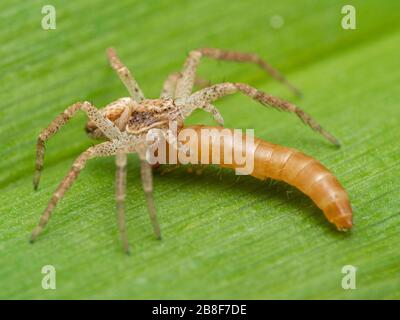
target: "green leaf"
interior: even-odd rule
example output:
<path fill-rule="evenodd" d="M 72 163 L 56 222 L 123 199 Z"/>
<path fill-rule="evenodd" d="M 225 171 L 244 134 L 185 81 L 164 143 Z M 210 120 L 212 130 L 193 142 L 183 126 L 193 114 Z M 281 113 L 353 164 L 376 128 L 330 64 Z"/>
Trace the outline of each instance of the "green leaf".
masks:
<path fill-rule="evenodd" d="M 0 298 L 258 298 L 400 298 L 400 196 L 399 66 L 400 34 L 398 18 L 400 1 L 352 0 L 357 12 L 357 30 L 344 30 L 341 26 L 343 1 L 167 1 L 92 1 L 52 1 L 57 13 L 57 29 L 44 31 L 41 27 L 43 1 L 2 1 L 0 5 L 0 214 Z M 114 193 L 115 164 L 112 158 L 92 160 L 57 207 L 49 224 L 35 245 L 29 245 L 28 239 L 51 195 L 79 153 L 92 144 L 82 131 L 86 117 L 79 115 L 48 143 L 40 191 L 33 192 L 32 181 L 36 136 L 51 120 L 73 102 L 87 100 L 100 107 L 128 93 L 106 62 L 105 49 L 112 45 L 134 74 L 147 97 L 157 97 L 164 79 L 169 73 L 180 69 L 188 51 L 197 47 L 218 47 L 258 53 L 279 69 L 304 92 L 304 99 L 296 98 L 254 66 L 203 60 L 199 74 L 215 83 L 227 80 L 244 82 L 300 105 L 341 140 L 343 148 L 335 149 L 289 114 L 266 109 L 238 94 L 215 103 L 225 118 L 225 126 L 233 128 L 254 128 L 257 136 L 272 142 L 296 148 L 318 159 L 332 170 L 348 191 L 354 208 L 354 229 L 348 234 L 339 233 L 327 222 L 318 208 L 304 195 L 286 184 L 262 182 L 250 177 L 238 177 L 232 172 L 209 166 L 201 175 L 187 173 L 184 167 L 154 178 L 155 199 L 163 234 L 161 243 L 153 236 L 139 177 L 137 156 L 130 156 L 128 170 L 127 231 L 132 248 L 132 256 L 123 255 L 116 224 Z M 357 290 L 344 290 L 341 286 L 343 265 L 354 265 L 357 269 Z M 54 265 L 57 273 L 57 290 L 44 290 L 41 286 L 43 265 Z M 214 124 L 208 113 L 196 112 L 187 123 Z M 283 17 L 284 25 L 276 30 L 269 20 L 276 15 Z"/>

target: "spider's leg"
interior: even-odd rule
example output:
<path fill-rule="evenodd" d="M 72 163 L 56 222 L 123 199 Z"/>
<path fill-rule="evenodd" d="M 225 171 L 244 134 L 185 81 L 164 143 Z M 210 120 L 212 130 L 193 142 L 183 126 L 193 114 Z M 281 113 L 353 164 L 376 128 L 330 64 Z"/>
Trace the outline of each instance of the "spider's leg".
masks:
<path fill-rule="evenodd" d="M 139 156 L 141 160 L 141 176 L 142 184 L 145 195 L 149 213 L 150 218 L 154 232 L 157 238 L 161 241 L 161 232 L 157 217 L 153 196 L 153 182 L 152 169 L 151 165 L 147 162 L 146 158 L 146 154 L 145 150 L 141 148 L 138 152 Z"/>
<path fill-rule="evenodd" d="M 164 82 L 163 86 L 161 91 L 160 98 L 165 99 L 167 99 L 174 98 L 175 94 L 175 91 L 177 82 L 181 77 L 182 76 L 180 72 L 174 72 L 169 75 Z"/>
<path fill-rule="evenodd" d="M 109 48 L 107 51 L 109 61 L 111 66 L 117 73 L 121 80 L 124 84 L 130 94 L 135 101 L 140 103 L 144 98 L 143 92 L 141 90 L 137 82 L 130 72 L 128 68 L 122 63 L 116 53 L 114 48 Z"/>
<path fill-rule="evenodd" d="M 35 169 L 33 183 L 35 190 L 38 188 L 42 169 L 45 149 L 45 142 L 73 117 L 78 110 L 83 110 L 87 115 L 90 120 L 94 122 L 97 127 L 103 132 L 105 136 L 111 139 L 117 138 L 121 133 L 119 129 L 111 121 L 106 118 L 92 105 L 88 102 L 79 102 L 70 106 L 50 123 L 50 125 L 41 132 L 37 140 L 37 147 Z"/>
<path fill-rule="evenodd" d="M 176 87 L 178 80 L 182 77 L 182 73 L 180 72 L 175 72 L 170 74 L 164 82 L 160 96 L 160 98 L 166 99 L 171 98 L 175 98 L 175 93 Z M 194 85 L 199 86 L 197 87 L 203 88 L 211 85 L 211 82 L 198 76 L 196 76 L 194 81 Z"/>
<path fill-rule="evenodd" d="M 181 72 L 176 72 L 170 74 L 165 81 L 161 93 L 160 98 L 167 99 L 175 97 L 175 91 L 177 82 L 182 76 Z M 223 126 L 224 125 L 224 121 L 222 116 L 216 107 L 211 104 L 207 104 L 202 108 L 207 112 L 212 114 L 215 121 L 219 124 Z M 210 82 L 204 79 L 196 77 L 195 83 L 204 88 L 205 86 L 210 85 Z M 186 118 L 185 111 L 181 114 Z"/>
<path fill-rule="evenodd" d="M 202 55 L 200 51 L 195 50 L 190 52 L 186 60 L 181 73 L 181 77 L 178 79 L 175 92 L 175 98 L 185 98 L 189 97 L 192 92 L 196 76 L 197 68 L 199 64 Z"/>
<path fill-rule="evenodd" d="M 127 154 L 123 152 L 118 151 L 116 154 L 116 168 L 117 166 L 116 175 L 116 199 L 117 213 L 118 223 L 120 234 L 121 239 L 123 246 L 124 251 L 128 254 L 130 253 L 128 239 L 127 240 L 125 217 L 125 207 L 126 185 L 126 176 L 127 158 Z"/>
<path fill-rule="evenodd" d="M 208 104 L 204 105 L 203 109 L 207 112 L 211 113 L 214 119 L 219 125 L 224 126 L 224 120 L 218 109 L 213 105 L 211 104 Z"/>
<path fill-rule="evenodd" d="M 246 84 L 240 83 L 220 83 L 198 91 L 190 96 L 187 100 L 187 107 L 185 110 L 186 115 L 191 113 L 190 108 L 194 109 L 200 106 L 204 106 L 224 96 L 238 92 L 240 92 L 266 106 L 272 107 L 284 111 L 294 113 L 306 124 L 314 130 L 322 135 L 332 143 L 338 146 L 340 145 L 339 141 L 334 136 L 324 129 L 310 116 L 301 109 L 295 105 L 276 97 L 256 89 Z"/>
<path fill-rule="evenodd" d="M 214 59 L 221 60 L 239 62 L 248 62 L 256 64 L 259 66 L 277 80 L 285 85 L 295 94 L 299 96 L 301 95 L 300 91 L 287 81 L 285 77 L 278 71 L 257 55 L 252 53 L 247 53 L 235 51 L 217 49 L 215 48 L 199 48 L 201 49 L 194 50 L 190 52 L 185 62 L 182 72 L 182 76 L 177 84 L 175 97 L 180 98 L 185 98 L 189 96 L 192 91 L 196 73 L 201 57 L 204 56 Z"/>
<path fill-rule="evenodd" d="M 86 164 L 87 160 L 96 157 L 107 156 L 114 155 L 117 147 L 114 142 L 109 141 L 94 146 L 89 148 L 85 151 L 76 159 L 71 168 L 69 172 L 64 178 L 56 190 L 53 194 L 49 202 L 47 207 L 41 217 L 39 223 L 32 233 L 31 238 L 31 242 L 34 242 L 45 226 L 50 218 L 51 214 L 58 202 L 63 197 L 65 193 L 70 187 Z"/>
<path fill-rule="evenodd" d="M 211 81 L 197 75 L 196 74 L 194 85 L 198 87 L 201 89 L 212 85 L 212 83 Z"/>

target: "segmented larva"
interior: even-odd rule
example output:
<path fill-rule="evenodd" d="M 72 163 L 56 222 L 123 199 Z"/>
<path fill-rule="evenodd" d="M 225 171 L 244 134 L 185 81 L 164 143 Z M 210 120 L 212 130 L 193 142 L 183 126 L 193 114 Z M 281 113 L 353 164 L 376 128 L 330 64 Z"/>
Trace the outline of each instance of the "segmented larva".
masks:
<path fill-rule="evenodd" d="M 227 147 L 232 148 L 232 152 L 241 152 L 254 157 L 254 169 L 251 175 L 261 180 L 269 178 L 283 181 L 297 188 L 312 199 L 312 200 L 323 212 L 328 221 L 334 224 L 338 230 L 344 231 L 352 228 L 352 209 L 347 193 L 332 173 L 317 160 L 295 149 L 289 148 L 271 143 L 258 138 L 254 138 L 254 144 L 250 146 L 244 143 L 240 144 L 234 144 L 233 140 L 225 139 L 220 139 L 221 130 L 228 128 L 197 125 L 193 126 L 188 126 L 183 128 L 194 130 L 199 140 L 197 142 L 198 148 L 197 152 L 190 150 L 191 156 L 196 155 L 195 158 L 199 164 L 207 164 L 212 163 L 212 150 L 216 148 L 223 151 L 227 144 L 231 144 Z M 225 164 L 222 151 L 218 166 L 235 169 L 239 167 L 233 160 L 231 164 Z M 211 139 L 208 141 L 202 141 L 201 129 L 207 129 L 210 133 Z M 208 148 L 209 159 L 203 159 L 202 152 L 203 148 Z M 214 138 L 213 133 L 218 136 Z"/>

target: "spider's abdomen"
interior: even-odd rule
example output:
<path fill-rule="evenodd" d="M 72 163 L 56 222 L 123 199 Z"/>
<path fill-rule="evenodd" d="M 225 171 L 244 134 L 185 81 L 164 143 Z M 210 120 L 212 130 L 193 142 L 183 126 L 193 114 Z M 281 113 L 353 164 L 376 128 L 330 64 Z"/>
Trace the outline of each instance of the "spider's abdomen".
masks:
<path fill-rule="evenodd" d="M 114 123 L 118 124 L 118 121 L 124 120 L 120 117 L 125 117 L 128 118 L 122 122 L 126 122 L 130 115 L 130 110 L 133 110 L 136 104 L 136 103 L 132 98 L 128 97 L 123 97 L 105 106 L 104 108 L 100 109 L 101 114 Z M 97 139 L 101 138 L 105 138 L 104 134 L 99 130 L 93 121 L 88 121 L 85 130 L 90 137 Z M 122 129 L 122 127 L 119 128 Z"/>

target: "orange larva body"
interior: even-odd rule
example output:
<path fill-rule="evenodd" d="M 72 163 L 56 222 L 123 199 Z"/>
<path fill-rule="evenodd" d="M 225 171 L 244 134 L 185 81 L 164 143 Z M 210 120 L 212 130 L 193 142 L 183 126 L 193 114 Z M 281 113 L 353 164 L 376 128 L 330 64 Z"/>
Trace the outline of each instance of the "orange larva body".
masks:
<path fill-rule="evenodd" d="M 201 140 L 200 129 L 207 129 L 217 134 L 222 130 L 227 128 L 202 126 L 197 125 L 195 126 L 189 126 L 184 128 L 195 130 L 199 139 L 197 157 L 199 163 L 201 164 L 202 155 L 201 154 L 202 146 L 207 145 L 209 158 L 207 163 L 211 163 L 212 148 L 218 148 L 222 151 L 226 144 L 230 144 L 229 147 L 234 152 L 251 153 L 254 158 L 254 169 L 251 175 L 262 180 L 269 178 L 277 180 L 281 180 L 297 188 L 312 199 L 315 204 L 323 211 L 327 219 L 336 226 L 338 230 L 349 230 L 352 226 L 352 211 L 350 202 L 347 193 L 332 173 L 317 160 L 304 154 L 297 150 L 274 144 L 255 138 L 253 147 L 246 146 L 244 143 L 235 145 L 231 139 L 209 139 L 210 144 Z M 230 164 L 224 164 L 223 156 L 223 152 L 220 152 L 221 156 L 219 166 L 236 169 L 238 166 L 236 163 Z"/>

